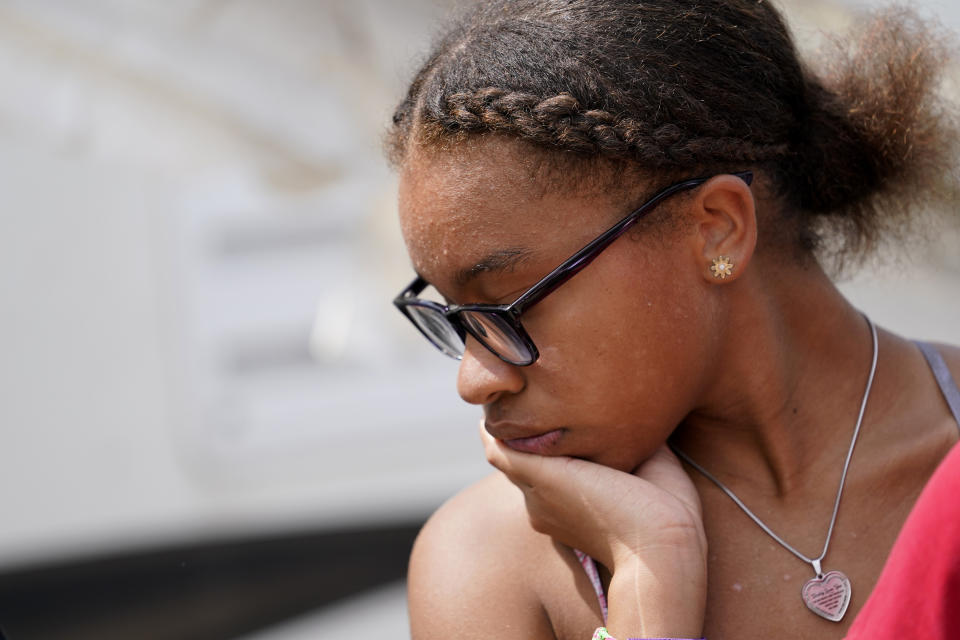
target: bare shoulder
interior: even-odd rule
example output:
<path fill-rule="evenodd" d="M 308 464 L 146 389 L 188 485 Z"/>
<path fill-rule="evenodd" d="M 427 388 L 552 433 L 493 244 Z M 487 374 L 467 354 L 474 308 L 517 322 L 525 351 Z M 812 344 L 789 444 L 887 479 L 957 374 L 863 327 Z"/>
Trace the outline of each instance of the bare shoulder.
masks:
<path fill-rule="evenodd" d="M 497 472 L 457 494 L 433 514 L 418 536 L 412 552 L 408 576 L 408 591 L 412 634 L 413 640 L 434 637 L 455 637 L 463 639 L 481 639 L 511 637 L 554 640 L 555 636 L 538 593 L 539 572 L 551 547 L 550 540 L 529 527 L 521 492 Z"/>

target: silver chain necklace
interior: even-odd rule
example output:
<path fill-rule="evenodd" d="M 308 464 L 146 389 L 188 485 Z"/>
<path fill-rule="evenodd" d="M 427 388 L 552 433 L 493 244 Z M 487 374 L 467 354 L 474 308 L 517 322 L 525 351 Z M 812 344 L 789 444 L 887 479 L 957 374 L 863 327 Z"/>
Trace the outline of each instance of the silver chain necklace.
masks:
<path fill-rule="evenodd" d="M 870 319 L 864 316 L 870 328 L 873 347 L 873 353 L 869 376 L 861 403 L 858 417 L 844 465 L 825 542 L 821 554 L 816 558 L 810 558 L 799 551 L 780 537 L 745 505 L 734 493 L 714 476 L 679 449 L 671 445 L 672 451 L 715 484 L 766 533 L 795 556 L 812 566 L 816 575 L 805 583 L 801 592 L 802 599 L 810 610 L 824 618 L 836 622 L 842 619 L 850 602 L 851 586 L 848 577 L 840 571 L 830 571 L 824 574 L 821 567 L 821 562 L 827 554 L 839 508 L 849 466 L 862 423 L 873 382 L 876 369 L 878 352 L 878 341 L 876 328 Z"/>

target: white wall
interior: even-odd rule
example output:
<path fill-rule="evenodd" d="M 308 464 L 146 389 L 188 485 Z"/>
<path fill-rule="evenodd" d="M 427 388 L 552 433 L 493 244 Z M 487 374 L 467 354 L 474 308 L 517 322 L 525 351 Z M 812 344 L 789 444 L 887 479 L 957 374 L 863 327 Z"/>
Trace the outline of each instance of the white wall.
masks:
<path fill-rule="evenodd" d="M 150 541 L 421 515 L 458 487 L 486 472 L 474 435 L 475 413 L 452 394 L 452 364 L 424 350 L 389 301 L 411 276 L 393 221 L 393 179 L 380 157 L 379 136 L 429 23 L 441 10 L 428 1 L 165 3 L 88 0 L 79 2 L 0 2 L 0 157 L 4 186 L 0 191 L 0 354 L 0 446 L 5 454 L 0 470 L 0 565 Z"/>

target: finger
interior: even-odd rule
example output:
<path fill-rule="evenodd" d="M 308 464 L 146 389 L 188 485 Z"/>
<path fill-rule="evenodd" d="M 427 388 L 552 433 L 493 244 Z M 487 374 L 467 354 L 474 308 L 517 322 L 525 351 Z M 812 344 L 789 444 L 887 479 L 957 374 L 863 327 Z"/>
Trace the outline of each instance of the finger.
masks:
<path fill-rule="evenodd" d="M 479 426 L 481 439 L 488 462 L 506 475 L 515 484 L 528 487 L 534 484 L 534 478 L 544 481 L 542 477 L 542 468 L 545 457 L 534 454 L 515 451 L 502 442 L 498 440 L 486 431 L 484 422 L 482 419 Z"/>
<path fill-rule="evenodd" d="M 541 490 L 570 490 L 586 482 L 588 486 L 596 481 L 592 476 L 597 473 L 620 473 L 608 468 L 584 460 L 563 456 L 549 456 L 517 451 L 490 435 L 481 420 L 480 431 L 487 458 L 491 465 L 503 472 L 513 483 L 523 488 L 536 487 Z"/>
<path fill-rule="evenodd" d="M 651 456 L 637 467 L 633 473 L 659 486 L 668 486 L 682 480 L 686 475 L 679 460 L 666 444 L 659 447 Z"/>
<path fill-rule="evenodd" d="M 634 470 L 634 475 L 644 479 L 660 487 L 682 501 L 696 514 L 701 514 L 700 500 L 694 485 L 677 457 L 666 443 L 664 444 L 646 461 Z"/>

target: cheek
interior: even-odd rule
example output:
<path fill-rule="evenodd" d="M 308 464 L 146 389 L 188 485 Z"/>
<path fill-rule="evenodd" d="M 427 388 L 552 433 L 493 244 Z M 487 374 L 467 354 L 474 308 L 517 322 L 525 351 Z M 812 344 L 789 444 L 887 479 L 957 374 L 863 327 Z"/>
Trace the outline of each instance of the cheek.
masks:
<path fill-rule="evenodd" d="M 542 379 L 551 392 L 577 398 L 577 404 L 614 422 L 626 421 L 639 412 L 657 422 L 681 419 L 692 407 L 702 372 L 704 330 L 708 323 L 699 283 L 684 280 L 675 269 L 661 260 L 661 268 L 641 263 L 641 269 L 619 269 L 614 261 L 593 273 L 568 291 L 558 290 L 556 302 L 542 321 L 542 331 L 534 337 L 541 352 Z"/>
<path fill-rule="evenodd" d="M 548 320 L 556 344 L 573 354 L 608 360 L 612 362 L 645 359 L 660 351 L 693 347 L 707 319 L 700 288 L 697 282 L 690 282 L 673 270 L 651 268 L 636 270 L 610 268 L 594 274 L 597 278 L 586 280 L 556 301 L 564 311 Z"/>

